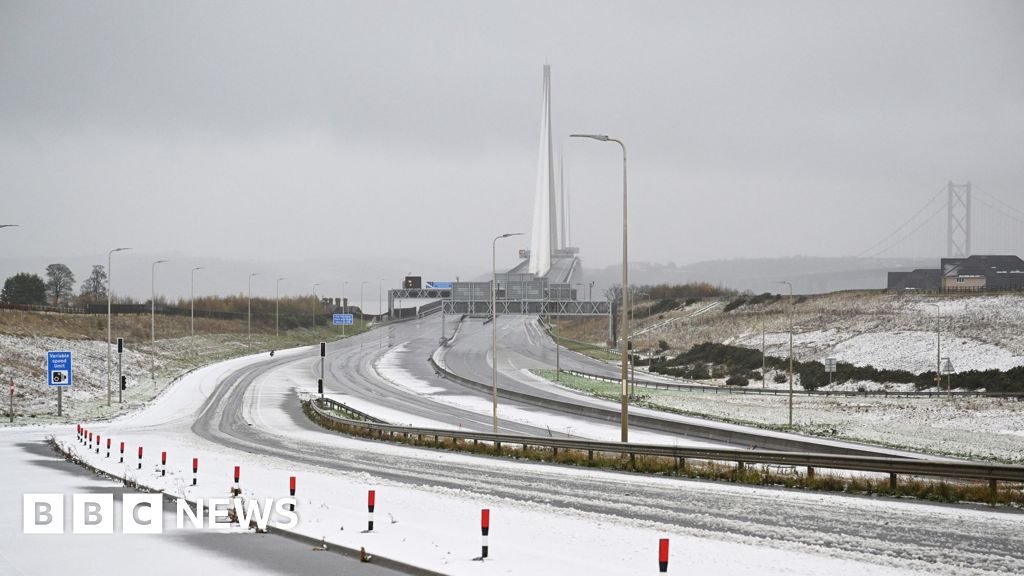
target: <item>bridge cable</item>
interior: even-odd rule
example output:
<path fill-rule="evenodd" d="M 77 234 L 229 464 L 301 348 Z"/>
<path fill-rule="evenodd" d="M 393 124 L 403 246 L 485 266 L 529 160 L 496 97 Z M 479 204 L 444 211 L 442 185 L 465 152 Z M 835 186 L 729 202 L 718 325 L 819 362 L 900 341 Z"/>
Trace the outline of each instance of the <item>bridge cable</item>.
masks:
<path fill-rule="evenodd" d="M 942 193 L 947 191 L 947 186 L 943 185 L 931 199 L 927 202 L 912 216 L 906 221 L 887 235 L 856 256 L 862 257 L 871 252 L 876 248 L 898 234 L 903 229 L 909 225 L 919 216 L 936 200 L 940 197 Z M 886 251 L 892 247 L 873 253 L 873 255 L 877 255 Z M 937 214 L 932 214 L 925 222 L 929 221 Z M 918 226 L 911 234 L 911 235 L 922 227 Z M 898 243 L 904 241 L 908 236 L 904 236 Z"/>

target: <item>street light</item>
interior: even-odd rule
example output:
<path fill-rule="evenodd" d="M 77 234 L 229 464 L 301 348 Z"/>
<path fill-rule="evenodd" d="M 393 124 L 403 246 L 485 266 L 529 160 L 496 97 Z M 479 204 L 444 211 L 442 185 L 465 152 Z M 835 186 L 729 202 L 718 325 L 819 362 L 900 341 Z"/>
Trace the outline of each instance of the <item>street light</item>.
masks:
<path fill-rule="evenodd" d="M 492 242 L 492 409 L 493 433 L 498 433 L 497 401 L 497 366 L 496 343 L 496 293 L 497 289 L 496 276 L 496 240 L 510 237 L 523 235 L 523 233 L 507 233 L 495 237 Z"/>
<path fill-rule="evenodd" d="M 151 268 L 151 343 L 155 346 L 155 269 L 156 265 L 169 262 L 168 260 L 159 260 L 152 263 Z M 155 380 L 155 368 L 156 356 L 154 352 L 151 368 L 151 379 Z"/>
<path fill-rule="evenodd" d="M 789 397 L 788 418 L 789 426 L 792 427 L 793 423 L 793 332 L 793 287 L 790 281 L 780 281 L 775 283 L 788 285 L 789 289 L 789 371 L 788 375 L 789 389 Z"/>
<path fill-rule="evenodd" d="M 253 277 L 259 275 L 259 273 L 250 273 L 248 280 L 248 347 L 251 348 L 251 282 Z"/>
<path fill-rule="evenodd" d="M 0 228 L 17 227 L 20 225 L 14 224 L 0 224 Z"/>
<path fill-rule="evenodd" d="M 152 263 L 151 268 L 151 342 L 155 344 L 155 269 L 156 265 L 169 262 L 169 260 L 159 260 Z"/>
<path fill-rule="evenodd" d="M 111 301 L 112 289 L 111 285 L 112 279 L 112 253 L 129 250 L 132 248 L 116 248 L 108 252 L 108 265 L 107 270 L 108 280 L 107 284 L 108 314 L 107 322 L 108 332 L 107 346 L 108 350 L 107 359 L 107 407 L 111 406 L 111 358 L 112 354 L 111 345 L 112 334 L 111 323 Z"/>
<path fill-rule="evenodd" d="M 383 315 L 382 292 L 382 284 L 385 279 L 379 279 L 379 284 L 378 297 L 379 301 L 378 316 L 378 321 L 381 322 L 383 321 Z M 379 348 L 383 348 L 384 335 L 385 329 L 380 329 L 381 337 Z"/>
<path fill-rule="evenodd" d="M 363 303 L 364 305 L 363 296 L 363 286 L 369 282 L 365 281 L 361 281 L 360 284 L 360 323 L 362 324 L 364 319 L 363 318 Z"/>
<path fill-rule="evenodd" d="M 621 146 L 623 161 L 623 219 L 622 292 L 623 297 L 622 308 L 622 330 L 623 340 L 621 352 L 621 441 L 628 442 L 628 369 L 629 361 L 628 338 L 628 308 L 629 302 L 628 265 L 628 241 L 627 216 L 628 212 L 627 163 L 626 147 L 622 141 L 602 134 L 573 134 L 569 137 L 593 139 L 604 142 L 615 142 Z"/>
<path fill-rule="evenodd" d="M 314 302 L 313 313 L 313 329 L 315 333 L 316 327 L 316 312 L 317 298 L 316 289 L 321 283 L 314 283 L 312 286 L 313 298 Z"/>
<path fill-rule="evenodd" d="M 279 338 L 279 309 L 280 291 L 279 289 L 280 285 L 280 281 L 288 279 L 285 277 L 279 277 L 276 282 L 276 290 L 275 319 L 275 339 Z"/>
<path fill-rule="evenodd" d="M 350 282 L 346 281 L 343 281 L 342 286 L 342 303 L 343 313 L 347 314 L 348 312 L 347 302 L 345 294 L 345 286 Z M 342 332 L 343 338 L 345 335 L 345 326 L 346 325 L 342 324 Z"/>
<path fill-rule="evenodd" d="M 936 309 L 936 327 L 937 349 L 936 380 L 936 391 L 940 393 L 941 391 L 941 308 L 939 304 L 935 303 L 929 303 L 930 306 L 934 306 Z"/>
<path fill-rule="evenodd" d="M 195 274 L 197 271 L 205 269 L 205 267 L 194 267 L 191 272 L 190 298 L 191 320 L 191 329 L 190 344 L 192 356 L 195 356 L 194 333 L 195 333 L 194 326 L 194 296 Z"/>

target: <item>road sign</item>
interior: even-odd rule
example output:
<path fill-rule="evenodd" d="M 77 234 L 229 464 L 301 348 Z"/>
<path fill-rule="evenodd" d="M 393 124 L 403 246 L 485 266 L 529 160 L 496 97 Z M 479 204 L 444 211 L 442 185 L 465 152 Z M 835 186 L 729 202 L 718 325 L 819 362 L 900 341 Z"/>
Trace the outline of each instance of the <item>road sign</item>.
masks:
<path fill-rule="evenodd" d="M 453 282 L 426 282 L 426 289 L 453 289 Z"/>
<path fill-rule="evenodd" d="M 831 357 L 825 359 L 825 372 L 832 373 L 836 372 L 837 360 L 838 359 Z"/>
<path fill-rule="evenodd" d="M 333 325 L 353 325 L 353 314 L 333 314 Z"/>
<path fill-rule="evenodd" d="M 47 360 L 48 386 L 68 387 L 72 385 L 72 353 L 69 351 L 51 351 L 47 353 Z"/>
<path fill-rule="evenodd" d="M 954 368 L 949 358 L 944 358 L 945 362 L 942 367 L 943 373 L 947 374 L 951 374 L 955 372 Z"/>

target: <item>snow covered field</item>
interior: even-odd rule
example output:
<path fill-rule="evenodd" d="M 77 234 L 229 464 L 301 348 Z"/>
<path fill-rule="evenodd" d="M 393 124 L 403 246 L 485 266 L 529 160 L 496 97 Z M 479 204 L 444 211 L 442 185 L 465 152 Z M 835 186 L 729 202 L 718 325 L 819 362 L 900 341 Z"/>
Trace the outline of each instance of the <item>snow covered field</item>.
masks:
<path fill-rule="evenodd" d="M 933 454 L 984 460 L 997 460 L 1017 463 L 1024 462 L 1024 403 L 1012 398 L 943 397 L 929 398 L 841 397 L 807 396 L 796 394 L 794 398 L 794 423 L 798 431 L 818 436 L 875 444 Z M 638 386 L 637 391 L 650 404 L 710 418 L 745 422 L 760 426 L 781 427 L 788 423 L 788 395 L 737 394 L 644 388 Z M 618 393 L 618 384 L 575 378 L 571 381 L 575 387 L 606 395 Z M 783 389 L 788 385 L 772 383 L 772 388 Z M 750 387 L 759 387 L 759 383 L 752 383 Z"/>
<path fill-rule="evenodd" d="M 74 426 L 55 428 L 58 439 L 98 467 L 180 496 L 195 497 L 226 496 L 234 465 L 242 466 L 240 487 L 247 498 L 283 497 L 290 474 L 298 476 L 299 533 L 378 554 L 449 574 L 621 574 L 656 573 L 657 538 L 671 538 L 670 573 L 705 574 L 956 574 L 995 574 L 1024 567 L 1018 559 L 957 552 L 935 565 L 903 551 L 917 546 L 903 539 L 936 523 L 987 537 L 1024 528 L 1024 516 L 964 508 L 761 489 L 715 483 L 691 482 L 483 458 L 363 441 L 309 429 L 280 410 L 283 403 L 297 401 L 293 382 L 275 373 L 258 378 L 249 391 L 242 415 L 256 428 L 326 454 L 340 450 L 356 458 L 362 450 L 403 460 L 421 461 L 423 470 L 436 466 L 472 466 L 481 482 L 462 488 L 390 480 L 372 473 L 354 473 L 310 465 L 297 466 L 286 459 L 211 444 L 190 432 L 198 408 L 228 373 L 254 360 L 242 358 L 201 369 L 183 378 L 147 409 L 114 422 L 89 425 L 93 431 L 128 444 L 126 464 L 84 450 L 75 441 Z M 590 503 L 605 500 L 607 494 L 625 494 L 649 489 L 668 490 L 682 503 L 709 499 L 722 502 L 670 523 L 586 511 Z M 866 530 L 883 516 L 896 539 L 876 538 L 855 547 L 843 533 L 804 533 L 795 526 L 747 535 L 749 525 L 777 516 L 774 508 L 785 508 L 797 519 L 804 509 L 827 526 L 844 522 L 851 531 L 860 520 L 867 520 Z M 581 499 L 576 507 L 552 506 L 545 500 L 490 496 L 485 488 L 489 474 L 514 472 L 555 493 L 592 482 L 601 490 Z M 471 560 L 480 553 L 479 515 L 482 507 L 491 509 L 490 559 L 482 563 Z M 19 472 L 5 492 L 18 494 L 36 489 L 35 473 Z M 369 488 L 377 491 L 376 528 L 365 534 L 366 495 Z M 18 560 L 11 565 L 33 566 L 22 557 L 32 549 L 15 541 L 3 553 Z M 725 505 L 747 508 L 732 529 Z M 192 457 L 200 458 L 199 486 L 190 486 Z M 178 566 L 149 565 L 146 572 L 181 574 Z M 167 476 L 159 475 L 159 453 L 168 451 Z M 137 470 L 135 449 L 145 445 L 142 470 Z M 715 530 L 693 528 L 693 521 L 723 525 Z M 6 441 L 23 432 L 9 429 L 0 432 Z M 116 558 L 122 545 L 111 539 L 110 550 Z"/>
<path fill-rule="evenodd" d="M 1024 363 L 1024 294 L 1008 293 L 1003 294 L 923 295 L 876 292 L 830 294 L 798 298 L 793 306 L 795 355 L 798 360 L 820 360 L 829 356 L 854 364 L 921 372 L 935 368 L 937 311 L 942 335 L 942 356 L 950 358 L 956 370 L 1008 369 Z M 788 356 L 788 298 L 769 303 L 745 306 L 723 313 L 720 308 L 693 318 L 685 318 L 699 303 L 686 310 L 676 311 L 638 323 L 636 330 L 643 331 L 647 325 L 665 325 L 638 338 L 640 349 L 648 349 L 664 338 L 674 354 L 704 342 L 719 342 L 761 349 L 762 327 L 767 333 L 768 354 L 781 357 Z M 678 316 L 678 321 L 666 322 Z"/>

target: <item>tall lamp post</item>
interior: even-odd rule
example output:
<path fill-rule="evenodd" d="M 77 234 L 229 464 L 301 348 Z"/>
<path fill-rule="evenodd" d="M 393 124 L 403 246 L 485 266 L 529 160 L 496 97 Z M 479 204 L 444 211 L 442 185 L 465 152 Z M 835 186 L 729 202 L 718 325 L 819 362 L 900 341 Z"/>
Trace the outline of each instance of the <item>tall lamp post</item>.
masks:
<path fill-rule="evenodd" d="M 494 433 L 498 433 L 497 398 L 497 366 L 496 343 L 496 294 L 497 290 L 496 275 L 496 244 L 497 240 L 510 237 L 523 235 L 523 233 L 507 233 L 495 237 L 492 241 L 492 340 L 492 424 Z"/>
<path fill-rule="evenodd" d="M 252 337 L 251 326 L 251 288 L 252 278 L 259 275 L 259 273 L 250 273 L 248 280 L 248 343 L 248 347 L 251 348 L 251 341 Z"/>
<path fill-rule="evenodd" d="M 275 339 L 279 338 L 279 312 L 280 290 L 280 281 L 288 279 L 285 277 L 277 278 L 276 284 L 275 301 L 276 299 L 275 308 Z"/>
<path fill-rule="evenodd" d="M 363 298 L 363 286 L 369 282 L 366 281 L 361 281 L 360 284 L 360 323 L 362 324 L 364 319 L 363 306 L 364 303 Z"/>
<path fill-rule="evenodd" d="M 314 304 L 313 309 L 313 329 L 315 333 L 316 327 L 316 314 L 317 298 L 316 289 L 321 283 L 315 283 L 312 285 L 313 299 Z"/>
<path fill-rule="evenodd" d="M 107 284 L 108 313 L 107 324 L 108 329 L 107 350 L 107 407 L 111 406 L 111 400 L 112 396 L 111 389 L 111 360 L 112 354 L 111 345 L 112 333 L 111 320 L 112 270 L 112 253 L 129 250 L 132 248 L 117 248 L 108 251 Z"/>
<path fill-rule="evenodd" d="M 937 344 L 936 361 L 936 376 L 935 380 L 936 384 L 936 391 L 941 393 L 941 308 L 939 304 L 935 303 L 929 303 L 930 306 L 934 306 L 936 310 L 936 339 Z"/>
<path fill-rule="evenodd" d="M 383 319 L 382 289 L 382 284 L 385 279 L 379 279 L 379 284 L 378 297 L 379 301 L 378 316 L 378 321 L 382 321 Z M 379 348 L 383 348 L 384 335 L 385 329 L 380 329 L 381 336 Z"/>
<path fill-rule="evenodd" d="M 345 286 L 350 282 L 346 281 L 342 281 L 342 301 L 343 313 L 348 313 L 348 309 L 347 302 L 345 294 Z M 342 335 L 345 336 L 345 326 L 343 323 L 342 328 Z"/>
<path fill-rule="evenodd" d="M 195 351 L 194 336 L 195 332 L 194 323 L 194 302 L 195 274 L 197 271 L 205 269 L 205 267 L 196 267 L 191 270 L 190 299 L 191 330 L 190 343 L 192 357 L 196 355 Z"/>
<path fill-rule="evenodd" d="M 793 422 L 793 365 L 794 361 L 793 354 L 793 287 L 790 281 L 780 281 L 779 284 L 786 284 L 789 288 L 789 367 L 788 378 L 789 390 L 788 413 L 788 425 L 792 428 Z"/>
<path fill-rule="evenodd" d="M 151 268 L 151 343 L 155 346 L 155 268 L 158 264 L 170 262 L 167 260 L 159 260 L 152 263 Z M 155 368 L 156 356 L 154 353 L 151 368 L 151 379 L 155 381 Z"/>
<path fill-rule="evenodd" d="M 623 341 L 621 349 L 621 442 L 628 442 L 628 377 L 629 373 L 628 326 L 629 287 L 628 278 L 628 230 L 627 226 L 628 202 L 627 173 L 627 154 L 625 145 L 622 141 L 602 134 L 573 134 L 569 137 L 587 138 L 605 142 L 615 142 L 621 146 L 623 161 L 623 206 L 622 215 L 623 219 L 622 236 L 623 253 L 622 258 L 622 294 L 623 298 L 622 307 L 622 329 Z"/>
<path fill-rule="evenodd" d="M 152 263 L 151 268 L 151 342 L 155 345 L 155 268 L 158 264 L 170 262 L 168 260 L 159 260 Z"/>

